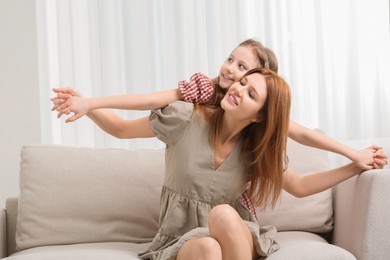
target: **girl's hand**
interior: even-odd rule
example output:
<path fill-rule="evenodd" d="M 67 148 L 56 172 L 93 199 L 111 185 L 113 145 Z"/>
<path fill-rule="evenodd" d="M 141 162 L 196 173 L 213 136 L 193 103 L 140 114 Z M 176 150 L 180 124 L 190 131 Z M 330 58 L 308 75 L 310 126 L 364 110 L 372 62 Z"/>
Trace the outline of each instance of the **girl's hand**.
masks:
<path fill-rule="evenodd" d="M 64 88 L 54 88 L 52 89 L 53 91 L 54 92 L 58 94 L 58 93 L 67 94 L 74 96 L 80 97 L 84 97 L 84 95 L 82 95 L 82 93 L 75 89 L 73 88 L 68 87 Z"/>
<path fill-rule="evenodd" d="M 386 164 L 387 166 L 388 160 L 388 158 L 386 154 L 384 153 L 382 148 L 378 149 L 377 149 L 374 154 L 374 163 L 373 165 L 375 169 L 383 169 Z"/>
<path fill-rule="evenodd" d="M 68 105 L 69 104 L 65 102 L 72 96 L 83 97 L 85 96 L 82 93 L 75 89 L 70 87 L 65 87 L 67 88 L 54 88 L 51 90 L 57 94 L 58 95 L 50 100 L 53 102 L 53 108 L 52 106 L 51 111 L 55 111 L 55 110 L 59 111 L 64 110 Z M 57 117 L 58 118 L 59 118 L 65 113 L 61 112 L 58 112 Z M 62 97 L 59 96 L 59 94 L 67 94 L 71 96 L 66 96 L 62 95 Z M 70 111 L 66 111 L 65 115 L 67 115 L 71 112 Z"/>
<path fill-rule="evenodd" d="M 64 114 L 68 115 L 72 112 L 75 114 L 64 122 L 72 122 L 76 120 L 89 112 L 88 99 L 84 97 L 81 93 L 76 90 L 72 88 L 56 88 L 52 90 L 58 95 L 50 100 L 54 103 L 53 104 L 52 111 L 58 111 L 57 118 L 60 118 Z"/>
<path fill-rule="evenodd" d="M 73 122 L 81 117 L 85 115 L 90 111 L 89 104 L 89 99 L 84 97 L 71 96 L 68 94 L 57 94 L 58 98 L 65 100 L 65 102 L 58 106 L 56 110 L 59 112 L 58 117 L 59 117 L 63 114 L 69 115 L 72 111 L 75 114 L 65 120 L 66 123 L 71 122 Z"/>

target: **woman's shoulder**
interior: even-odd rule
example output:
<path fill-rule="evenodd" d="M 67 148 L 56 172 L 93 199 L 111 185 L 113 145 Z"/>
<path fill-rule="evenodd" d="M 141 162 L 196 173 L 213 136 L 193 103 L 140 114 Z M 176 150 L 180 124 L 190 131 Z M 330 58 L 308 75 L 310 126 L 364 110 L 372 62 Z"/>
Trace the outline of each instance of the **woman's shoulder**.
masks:
<path fill-rule="evenodd" d="M 177 118 L 180 120 L 189 121 L 192 116 L 194 109 L 194 104 L 182 101 L 176 101 L 172 103 L 171 103 L 167 106 L 165 108 L 161 109 L 161 113 L 168 116 Z"/>

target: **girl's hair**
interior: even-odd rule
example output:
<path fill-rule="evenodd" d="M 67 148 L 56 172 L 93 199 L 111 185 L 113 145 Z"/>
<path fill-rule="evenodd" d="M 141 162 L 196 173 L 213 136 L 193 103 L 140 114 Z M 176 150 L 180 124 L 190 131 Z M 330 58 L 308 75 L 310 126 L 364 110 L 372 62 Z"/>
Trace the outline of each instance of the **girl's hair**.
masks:
<path fill-rule="evenodd" d="M 253 39 L 249 39 L 240 43 L 238 46 L 247 46 L 251 48 L 254 53 L 257 57 L 260 64 L 259 67 L 266 68 L 271 70 L 277 73 L 278 71 L 278 64 L 276 56 L 272 50 L 266 47 L 261 43 L 260 42 Z"/>
<path fill-rule="evenodd" d="M 243 152 L 249 156 L 249 164 L 247 168 L 251 177 L 251 184 L 249 190 L 249 194 L 252 199 L 254 204 L 260 206 L 267 206 L 269 202 L 274 206 L 281 192 L 282 186 L 283 173 L 287 166 L 286 146 L 290 112 L 291 97 L 289 85 L 279 76 L 274 72 L 265 68 L 256 68 L 247 72 L 243 77 L 247 76 L 254 73 L 259 73 L 265 76 L 267 95 L 265 103 L 258 113 L 258 121 L 250 124 L 241 132 L 242 140 L 242 146 Z M 224 111 L 221 107 L 216 107 L 214 113 L 209 117 L 211 128 L 211 139 L 213 143 L 220 132 L 222 119 Z"/>
<path fill-rule="evenodd" d="M 269 69 L 277 73 L 278 71 L 278 64 L 276 56 L 272 50 L 266 47 L 261 43 L 260 42 L 253 39 L 247 39 L 239 44 L 237 47 L 243 46 L 247 46 L 250 47 L 258 59 L 259 65 L 259 67 Z M 215 86 L 215 93 L 214 104 L 215 106 L 219 106 L 220 102 L 223 98 L 227 90 L 222 88 L 217 84 Z"/>

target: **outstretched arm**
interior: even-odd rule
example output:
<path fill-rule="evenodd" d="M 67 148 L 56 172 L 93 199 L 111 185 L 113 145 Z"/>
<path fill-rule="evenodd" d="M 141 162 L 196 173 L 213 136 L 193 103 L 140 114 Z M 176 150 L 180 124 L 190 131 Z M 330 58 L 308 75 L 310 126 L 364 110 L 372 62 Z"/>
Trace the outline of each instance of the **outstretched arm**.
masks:
<path fill-rule="evenodd" d="M 125 120 L 121 117 L 114 113 L 110 111 L 102 111 L 98 117 L 94 117 L 93 113 L 87 116 L 96 123 L 101 129 L 117 138 L 124 139 L 139 138 L 143 138 L 156 137 L 150 126 L 148 116 L 141 118 L 133 120 Z"/>
<path fill-rule="evenodd" d="M 147 110 L 161 108 L 178 99 L 182 99 L 188 102 L 199 103 L 206 102 L 212 99 L 214 95 L 214 86 L 218 79 L 210 79 L 206 76 L 200 73 L 195 73 L 188 82 L 184 80 L 180 81 L 178 89 L 174 89 L 147 94 L 132 94 L 110 97 L 90 99 L 88 105 L 85 100 L 83 101 L 71 101 L 72 97 L 81 97 L 79 92 L 71 88 L 62 88 L 52 89 L 58 96 L 51 99 L 54 105 L 51 111 L 58 110 L 58 117 L 60 117 L 64 114 L 68 115 L 71 111 L 75 113 L 72 117 L 68 118 L 65 122 L 71 122 L 90 112 L 88 112 L 98 108 L 111 108 L 137 110 Z M 95 118 L 99 117 L 99 111 L 93 114 Z M 72 107 L 70 107 L 72 103 L 77 103 Z"/>
<path fill-rule="evenodd" d="M 109 134 L 114 136 L 118 138 L 132 138 L 130 131 L 134 131 L 134 128 L 137 123 L 137 120 L 126 120 L 114 112 L 107 109 L 98 109 L 88 112 L 87 116 L 98 125 L 101 129 Z M 71 96 L 78 97 L 84 97 L 81 93 L 76 90 L 72 88 L 64 88 L 62 89 L 56 89 L 56 92 L 63 94 L 67 94 Z M 52 110 L 61 110 L 61 105 L 66 100 L 56 97 L 52 99 L 54 105 Z M 151 132 L 144 129 L 144 136 L 138 136 L 141 137 L 150 137 L 152 136 Z M 59 112 L 57 117 L 61 117 L 63 113 Z M 69 121 L 72 117 L 67 119 L 67 123 Z M 72 121 L 77 120 L 73 118 Z"/>
<path fill-rule="evenodd" d="M 88 98 L 82 97 L 76 90 L 69 88 L 63 88 L 59 89 L 52 89 L 58 96 L 51 99 L 54 105 L 52 110 L 56 110 L 60 113 L 58 115 L 59 117 L 65 114 L 74 113 L 74 115 L 66 120 L 66 122 L 72 122 L 96 109 L 105 108 L 136 110 L 150 110 L 163 107 L 179 99 L 180 99 L 180 93 L 178 89 L 174 89 L 157 92 L 149 94 L 130 94 L 106 97 Z M 95 118 L 99 117 L 99 113 L 95 113 Z"/>
<path fill-rule="evenodd" d="M 288 136 L 299 143 L 309 146 L 321 149 L 340 154 L 350 159 L 363 169 L 368 170 L 374 168 L 382 168 L 387 162 L 387 157 L 379 146 L 371 146 L 370 149 L 366 149 L 358 151 L 331 138 L 321 133 L 304 127 L 291 120 L 290 121 Z"/>
<path fill-rule="evenodd" d="M 295 196 L 300 198 L 318 193 L 328 189 L 356 175 L 360 174 L 363 170 L 353 163 L 351 163 L 344 166 L 334 169 L 322 172 L 302 176 L 294 174 L 292 171 L 288 170 L 284 173 L 283 180 L 283 189 Z"/>

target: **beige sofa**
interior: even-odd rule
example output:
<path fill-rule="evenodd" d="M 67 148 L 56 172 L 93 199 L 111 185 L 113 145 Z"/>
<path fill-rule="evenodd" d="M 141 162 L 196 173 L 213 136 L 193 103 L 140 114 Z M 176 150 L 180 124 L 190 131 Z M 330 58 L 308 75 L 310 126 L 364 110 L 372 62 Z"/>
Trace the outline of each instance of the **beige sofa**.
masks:
<path fill-rule="evenodd" d="M 19 198 L 10 198 L 0 213 L 0 258 L 13 260 L 94 259 L 137 259 L 137 252 L 147 247 L 158 228 L 159 204 L 159 195 L 164 175 L 164 149 L 146 150 L 98 149 L 43 145 L 27 145 L 21 151 L 20 194 Z M 276 238 L 282 249 L 265 259 L 352 259 L 367 260 L 390 259 L 390 244 L 387 240 L 390 236 L 390 206 L 387 196 L 390 185 L 390 170 L 371 170 L 340 185 L 334 189 L 299 200 L 284 192 L 280 202 L 274 210 L 258 211 L 260 225 L 275 225 L 279 231 Z M 307 148 L 290 141 L 288 149 L 290 168 L 302 174 L 327 168 L 327 154 L 320 150 Z"/>

